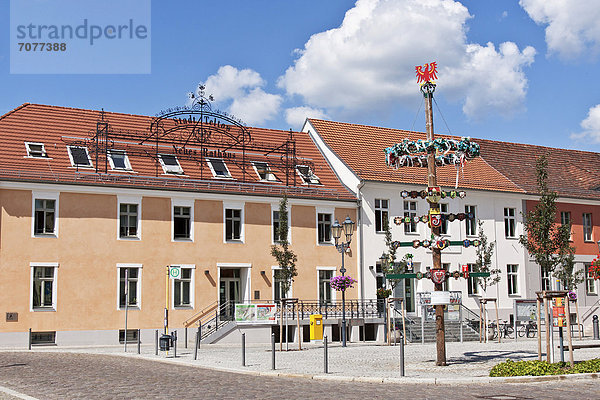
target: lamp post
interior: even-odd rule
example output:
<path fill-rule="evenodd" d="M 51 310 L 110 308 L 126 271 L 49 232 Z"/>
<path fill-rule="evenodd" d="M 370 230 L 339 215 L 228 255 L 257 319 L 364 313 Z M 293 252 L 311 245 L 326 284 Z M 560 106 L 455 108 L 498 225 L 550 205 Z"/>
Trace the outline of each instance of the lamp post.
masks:
<path fill-rule="evenodd" d="M 331 228 L 335 243 L 336 248 L 341 254 L 342 260 L 340 271 L 341 275 L 344 276 L 346 271 L 344 264 L 344 253 L 350 246 L 352 236 L 355 223 L 347 216 L 341 225 L 336 218 Z M 342 291 L 342 346 L 346 348 L 346 328 L 345 305 L 345 287 Z M 346 241 L 340 243 L 339 240 L 343 231 L 344 232 Z"/>

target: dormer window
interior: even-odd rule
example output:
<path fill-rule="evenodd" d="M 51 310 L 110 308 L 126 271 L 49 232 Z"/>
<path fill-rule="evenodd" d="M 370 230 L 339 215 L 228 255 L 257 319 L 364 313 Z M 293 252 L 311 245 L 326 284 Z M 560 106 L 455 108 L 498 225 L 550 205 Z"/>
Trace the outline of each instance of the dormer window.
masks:
<path fill-rule="evenodd" d="M 183 170 L 179 163 L 178 159 L 175 155 L 165 154 L 158 154 L 159 160 L 163 168 L 164 173 L 169 174 L 183 174 Z"/>
<path fill-rule="evenodd" d="M 208 159 L 208 163 L 214 177 L 219 178 L 230 178 L 232 177 L 226 165 L 222 159 Z"/>
<path fill-rule="evenodd" d="M 299 165 L 296 167 L 299 174 L 302 178 L 304 183 L 309 184 L 321 184 L 321 183 L 318 177 L 313 173 L 312 169 L 308 166 L 303 165 Z"/>
<path fill-rule="evenodd" d="M 92 165 L 87 148 L 86 147 L 72 146 L 68 146 L 68 151 L 72 166 L 77 167 L 92 167 Z"/>
<path fill-rule="evenodd" d="M 112 170 L 131 170 L 132 168 L 127 155 L 125 151 L 121 150 L 110 150 L 109 155 L 109 160 Z"/>
<path fill-rule="evenodd" d="M 261 181 L 278 181 L 277 177 L 272 172 L 269 166 L 266 162 L 252 162 L 253 166 L 259 177 Z"/>
<path fill-rule="evenodd" d="M 25 142 L 28 157 L 39 158 L 48 158 L 48 156 L 45 150 L 44 145 L 43 143 L 39 143 Z"/>

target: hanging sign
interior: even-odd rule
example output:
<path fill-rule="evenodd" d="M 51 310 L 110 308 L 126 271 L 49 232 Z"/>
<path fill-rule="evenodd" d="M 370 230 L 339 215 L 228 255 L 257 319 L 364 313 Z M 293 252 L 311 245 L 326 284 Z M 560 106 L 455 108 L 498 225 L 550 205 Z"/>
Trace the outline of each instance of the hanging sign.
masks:
<path fill-rule="evenodd" d="M 446 270 L 442 269 L 431 269 L 430 272 L 432 281 L 437 284 L 440 284 L 444 282 L 446 278 Z"/>
<path fill-rule="evenodd" d="M 181 276 L 181 267 L 177 266 L 170 266 L 169 269 L 169 277 L 172 279 L 179 279 Z"/>
<path fill-rule="evenodd" d="M 441 226 L 442 222 L 442 216 L 439 210 L 435 209 L 430 209 L 429 214 L 430 227 L 432 228 L 436 228 Z"/>

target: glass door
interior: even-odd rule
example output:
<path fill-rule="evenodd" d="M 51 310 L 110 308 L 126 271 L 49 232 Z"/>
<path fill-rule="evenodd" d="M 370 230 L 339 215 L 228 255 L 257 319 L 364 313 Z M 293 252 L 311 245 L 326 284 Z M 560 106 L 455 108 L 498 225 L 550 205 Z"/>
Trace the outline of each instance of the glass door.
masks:
<path fill-rule="evenodd" d="M 231 320 L 234 316 L 235 304 L 240 302 L 240 285 L 241 287 L 240 273 L 240 269 L 222 269 L 221 271 L 219 293 L 219 301 L 221 308 L 221 318 Z M 224 303 L 229 305 L 227 307 L 223 307 Z"/>

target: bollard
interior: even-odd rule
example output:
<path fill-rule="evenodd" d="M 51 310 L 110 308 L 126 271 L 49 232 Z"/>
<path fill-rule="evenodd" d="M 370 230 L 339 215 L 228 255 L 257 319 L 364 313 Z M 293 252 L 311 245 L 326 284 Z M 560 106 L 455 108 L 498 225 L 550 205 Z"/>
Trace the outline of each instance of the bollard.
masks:
<path fill-rule="evenodd" d="M 186 350 L 188 347 L 188 329 L 189 328 L 185 327 L 185 337 L 184 335 L 185 340 L 184 342 Z"/>
<path fill-rule="evenodd" d="M 328 374 L 328 340 L 326 335 L 325 335 L 323 340 L 324 348 L 324 373 L 327 374 Z"/>
<path fill-rule="evenodd" d="M 276 369 L 275 364 L 275 335 L 276 334 L 272 333 L 271 338 L 272 356 L 272 370 L 274 370 Z"/>
<path fill-rule="evenodd" d="M 599 316 L 595 315 L 593 317 L 593 338 L 594 340 L 598 340 L 600 339 L 599 330 L 599 324 L 598 317 Z"/>
<path fill-rule="evenodd" d="M 198 329 L 196 333 L 195 347 L 194 354 L 194 360 L 197 360 L 197 355 L 200 338 L 200 327 L 198 327 Z"/>
<path fill-rule="evenodd" d="M 159 345 L 158 346 L 159 341 L 158 336 L 159 338 L 158 332 L 160 331 L 156 330 L 155 331 L 155 355 L 158 355 L 158 351 Z"/>
<path fill-rule="evenodd" d="M 28 333 L 28 350 L 31 350 L 32 348 L 32 330 L 33 329 L 29 328 Z M 596 318 L 596 323 L 597 321 L 597 316 Z M 597 327 L 597 324 L 596 325 Z"/>
<path fill-rule="evenodd" d="M 400 376 L 403 377 L 405 376 L 405 372 L 404 355 L 404 339 L 405 338 L 401 337 L 400 344 Z"/>
<path fill-rule="evenodd" d="M 141 352 L 141 329 L 138 329 L 137 339 L 137 354 L 140 354 Z"/>
<path fill-rule="evenodd" d="M 173 334 L 173 342 L 174 354 L 174 358 L 177 358 L 177 331 L 174 331 Z"/>
<path fill-rule="evenodd" d="M 246 367 L 245 346 L 245 333 L 242 333 L 242 366 Z"/>

